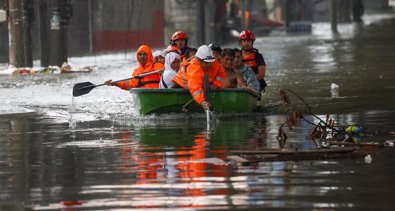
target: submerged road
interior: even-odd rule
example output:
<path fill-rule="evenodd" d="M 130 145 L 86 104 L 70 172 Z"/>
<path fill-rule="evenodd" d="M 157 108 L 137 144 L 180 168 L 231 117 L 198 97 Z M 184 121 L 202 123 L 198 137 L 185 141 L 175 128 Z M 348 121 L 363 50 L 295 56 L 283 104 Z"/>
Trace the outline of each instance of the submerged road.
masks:
<path fill-rule="evenodd" d="M 227 160 L 230 150 L 265 150 L 278 147 L 276 137 L 279 126 L 286 120 L 285 111 L 279 104 L 279 89 L 290 89 L 303 98 L 311 107 L 313 112 L 323 119 L 328 113 L 341 125 L 359 124 L 371 131 L 395 131 L 394 85 L 395 73 L 395 14 L 367 16 L 362 24 L 341 24 L 337 35 L 330 34 L 330 24 L 314 24 L 312 35 L 276 36 L 258 38 L 255 44 L 266 58 L 268 87 L 264 97 L 265 107 L 264 111 L 252 114 L 221 117 L 211 132 L 207 134 L 204 116 L 184 114 L 159 116 L 136 117 L 133 112 L 130 94 L 115 87 L 102 87 L 92 90 L 89 94 L 73 99 L 71 94 L 73 85 L 79 82 L 88 81 L 98 84 L 108 79 L 120 79 L 129 77 L 136 62 L 133 53 L 106 55 L 69 59 L 73 65 L 97 65 L 98 71 L 86 74 L 71 74 L 19 76 L 0 76 L 0 155 L 0 208 L 9 209 L 57 210 L 62 209 L 88 210 L 111 209 L 165 209 L 180 210 L 200 208 L 204 209 L 267 208 L 282 210 L 291 209 L 304 210 L 325 209 L 358 210 L 392 210 L 395 186 L 392 182 L 395 178 L 393 165 L 395 158 L 393 148 L 384 148 L 372 153 L 372 164 L 366 164 L 363 158 L 331 160 L 271 162 L 242 166 Z M 287 146 L 296 146 L 301 149 L 312 148 L 312 143 L 307 138 L 311 126 L 302 121 L 288 136 Z M 387 134 L 367 139 L 382 142 L 395 138 Z M 290 95 L 294 109 L 303 109 L 301 101 Z M 336 90 L 330 89 L 333 82 L 340 87 Z M 0 69 L 5 68 L 7 64 L 0 64 Z"/>

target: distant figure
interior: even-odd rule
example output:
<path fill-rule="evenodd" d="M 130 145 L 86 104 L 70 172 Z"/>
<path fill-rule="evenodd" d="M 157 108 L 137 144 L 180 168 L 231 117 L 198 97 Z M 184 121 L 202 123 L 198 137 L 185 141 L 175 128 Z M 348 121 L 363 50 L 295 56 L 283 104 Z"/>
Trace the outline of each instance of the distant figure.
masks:
<path fill-rule="evenodd" d="M 191 61 L 189 65 L 186 69 L 180 70 L 172 80 L 182 87 L 189 90 L 191 95 L 197 103 L 201 105 L 205 110 L 209 109 L 210 105 L 205 94 L 203 86 L 206 86 L 212 89 L 222 88 L 222 82 L 225 76 L 224 70 L 220 63 L 216 60 L 211 49 L 207 45 L 203 45 L 199 47 L 195 56 Z M 204 78 L 207 78 L 208 84 L 204 85 Z"/>
<path fill-rule="evenodd" d="M 219 44 L 215 43 L 210 43 L 208 47 L 210 47 L 210 48 L 213 52 L 214 57 L 219 61 L 221 61 L 222 48 L 221 48 Z"/>
<path fill-rule="evenodd" d="M 364 13 L 364 8 L 363 1 L 361 0 L 353 0 L 352 5 L 353 3 L 353 20 L 356 22 L 362 22 L 362 16 Z"/>
<path fill-rule="evenodd" d="M 226 48 L 222 51 L 221 60 L 221 64 L 225 71 L 225 77 L 223 81 L 222 88 L 236 88 L 238 87 L 243 88 L 247 87 L 246 81 L 245 80 L 240 72 L 235 70 L 234 65 L 233 67 L 235 57 L 235 53 L 232 49 L 228 48 Z"/>
<path fill-rule="evenodd" d="M 173 81 L 174 76 L 176 75 L 180 68 L 181 59 L 179 54 L 178 54 L 174 52 L 171 52 L 167 54 L 165 58 L 165 69 L 161 77 L 160 83 L 159 84 L 159 88 L 176 88 L 180 87 L 179 85 L 174 82 Z"/>
<path fill-rule="evenodd" d="M 260 86 L 259 82 L 256 77 L 254 71 L 249 67 L 245 65 L 242 61 L 242 53 L 240 49 L 234 48 L 236 49 L 233 49 L 235 53 L 234 66 L 235 69 L 241 72 L 243 76 L 246 81 L 247 85 L 256 91 L 259 92 L 260 88 Z"/>
<path fill-rule="evenodd" d="M 141 75 L 139 74 L 151 72 L 163 69 L 163 64 L 159 63 L 154 63 L 153 59 L 153 55 L 150 47 L 146 45 L 141 45 L 136 53 L 136 58 L 139 64 L 138 68 L 135 68 L 132 74 L 134 76 Z M 149 75 L 139 78 L 139 77 L 115 83 L 108 79 L 105 83 L 110 86 L 116 86 L 122 89 L 127 90 L 134 88 L 158 88 L 160 79 L 160 73 L 154 74 Z"/>
<path fill-rule="evenodd" d="M 239 43 L 241 47 L 242 51 L 243 63 L 252 68 L 260 84 L 260 88 L 259 91 L 261 92 L 266 87 L 266 83 L 264 79 L 265 75 L 265 70 L 266 64 L 262 54 L 259 53 L 257 49 L 253 48 L 253 43 L 254 45 L 255 38 L 254 34 L 251 31 L 247 30 L 241 32 L 239 38 Z"/>

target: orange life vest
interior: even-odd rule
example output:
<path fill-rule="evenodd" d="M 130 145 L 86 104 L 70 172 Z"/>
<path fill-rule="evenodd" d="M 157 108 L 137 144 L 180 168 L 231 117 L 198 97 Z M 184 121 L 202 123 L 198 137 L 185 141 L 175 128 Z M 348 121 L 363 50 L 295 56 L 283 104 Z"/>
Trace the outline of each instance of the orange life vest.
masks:
<path fill-rule="evenodd" d="M 256 56 L 256 55 L 255 51 L 251 51 L 251 53 L 247 56 L 243 57 L 242 62 L 246 65 L 250 67 L 254 70 L 255 74 L 257 74 L 256 70 L 254 69 L 257 69 Z"/>

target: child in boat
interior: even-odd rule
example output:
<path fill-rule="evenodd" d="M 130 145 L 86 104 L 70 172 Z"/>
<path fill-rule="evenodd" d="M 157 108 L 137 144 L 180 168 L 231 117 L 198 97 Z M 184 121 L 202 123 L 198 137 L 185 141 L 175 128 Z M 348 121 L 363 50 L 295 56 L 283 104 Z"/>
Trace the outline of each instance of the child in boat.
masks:
<path fill-rule="evenodd" d="M 172 81 L 174 77 L 177 73 L 179 71 L 180 67 L 181 60 L 180 55 L 174 52 L 170 52 L 166 55 L 165 60 L 165 69 L 161 77 L 159 85 L 159 88 L 179 88 L 180 86 L 176 83 Z"/>

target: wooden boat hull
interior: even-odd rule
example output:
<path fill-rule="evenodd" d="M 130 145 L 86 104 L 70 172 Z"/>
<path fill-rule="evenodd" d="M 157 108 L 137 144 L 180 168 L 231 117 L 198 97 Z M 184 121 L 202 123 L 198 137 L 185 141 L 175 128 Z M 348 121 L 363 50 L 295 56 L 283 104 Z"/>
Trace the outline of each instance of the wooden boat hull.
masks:
<path fill-rule="evenodd" d="M 180 113 L 184 111 L 193 112 L 202 112 L 204 111 L 201 106 L 194 101 L 188 90 L 184 89 L 147 89 L 137 88 L 129 90 L 131 91 L 133 98 L 135 111 L 140 115 L 174 113 Z M 217 89 L 215 90 L 211 90 L 209 96 L 209 100 L 214 111 L 225 113 L 241 113 L 253 111 L 257 106 L 257 100 L 260 96 L 256 93 L 242 89 Z"/>

